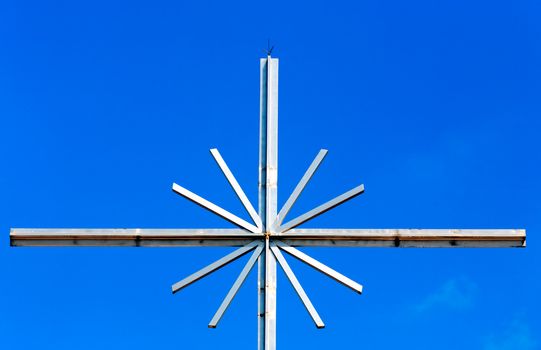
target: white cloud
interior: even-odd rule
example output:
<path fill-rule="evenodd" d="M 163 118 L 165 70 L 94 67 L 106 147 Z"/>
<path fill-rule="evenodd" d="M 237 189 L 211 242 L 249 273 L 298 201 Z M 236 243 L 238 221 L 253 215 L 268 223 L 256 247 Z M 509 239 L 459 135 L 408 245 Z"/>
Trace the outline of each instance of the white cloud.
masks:
<path fill-rule="evenodd" d="M 528 325 L 524 322 L 514 319 L 507 328 L 502 331 L 487 337 L 484 341 L 483 350 L 531 350 L 536 349 L 537 343 Z"/>
<path fill-rule="evenodd" d="M 458 310 L 467 309 L 473 305 L 476 288 L 475 284 L 470 281 L 462 279 L 459 280 L 455 279 L 450 279 L 444 283 L 441 287 L 437 289 L 434 293 L 430 294 L 414 306 L 415 311 L 422 313 L 437 308 L 444 308 Z"/>

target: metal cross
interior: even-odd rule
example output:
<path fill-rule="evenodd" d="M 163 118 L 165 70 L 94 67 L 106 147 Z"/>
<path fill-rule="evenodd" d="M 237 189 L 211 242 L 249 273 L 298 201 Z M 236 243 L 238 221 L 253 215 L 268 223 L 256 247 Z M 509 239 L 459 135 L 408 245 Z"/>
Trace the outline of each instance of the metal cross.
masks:
<path fill-rule="evenodd" d="M 258 262 L 258 350 L 276 350 L 276 270 L 277 262 L 282 268 L 317 327 L 322 329 L 325 325 L 281 252 L 285 252 L 360 294 L 363 290 L 361 285 L 298 250 L 295 246 L 437 247 L 525 247 L 526 230 L 514 229 L 486 230 L 432 229 L 296 229 L 302 224 L 363 193 L 364 187 L 360 185 L 329 201 L 299 216 L 284 223 L 285 218 L 326 155 L 328 150 L 321 150 L 309 167 L 279 212 L 277 207 L 278 60 L 269 56 L 260 60 L 260 127 L 258 213 L 252 205 L 217 149 L 211 149 L 212 155 L 254 223 L 248 222 L 177 184 L 173 184 L 173 191 L 236 225 L 238 229 L 11 229 L 10 240 L 12 246 L 125 246 L 148 247 L 194 246 L 226 246 L 241 247 L 173 285 L 171 292 L 175 293 L 244 255 L 251 252 L 251 256 L 209 323 L 209 328 L 215 328 L 253 267 Z"/>

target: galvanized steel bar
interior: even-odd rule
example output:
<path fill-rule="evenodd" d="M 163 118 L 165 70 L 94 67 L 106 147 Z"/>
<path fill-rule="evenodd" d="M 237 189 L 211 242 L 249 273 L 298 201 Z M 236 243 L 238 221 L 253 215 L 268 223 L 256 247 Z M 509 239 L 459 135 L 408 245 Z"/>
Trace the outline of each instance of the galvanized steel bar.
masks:
<path fill-rule="evenodd" d="M 317 328 L 324 328 L 325 326 L 319 315 L 299 282 L 283 256 L 275 243 L 271 243 L 271 248 L 272 252 L 278 261 L 292 285 L 303 303 L 306 309 L 312 318 Z"/>
<path fill-rule="evenodd" d="M 338 282 L 360 294 L 362 293 L 362 285 L 352 280 L 320 262 L 295 248 L 288 245 L 280 241 L 275 241 L 275 243 L 278 247 L 294 257 L 319 271 L 337 281 Z"/>
<path fill-rule="evenodd" d="M 259 158 L 259 215 L 263 221 L 264 230 L 268 235 L 272 230 L 271 226 L 275 219 L 277 211 L 277 149 L 278 97 L 278 59 L 274 59 L 269 56 L 260 60 L 260 135 Z M 260 257 L 258 263 L 258 350 L 276 350 L 276 260 L 268 248 L 268 236 L 265 251 Z"/>
<path fill-rule="evenodd" d="M 267 134 L 266 141 L 266 206 L 266 231 L 269 232 L 272 230 L 272 226 L 277 214 L 277 197 L 278 175 L 278 60 L 270 58 L 270 55 L 267 59 L 267 85 L 266 114 L 266 119 L 267 125 L 266 130 Z"/>
<path fill-rule="evenodd" d="M 277 262 L 275 257 L 270 250 L 270 240 L 268 235 L 265 241 L 265 350 L 276 350 L 276 322 L 277 284 Z"/>
<path fill-rule="evenodd" d="M 281 226 L 278 230 L 281 234 L 297 226 L 318 216 L 351 199 L 364 192 L 364 185 L 360 185 L 343 194 L 323 204 L 296 218 Z"/>
<path fill-rule="evenodd" d="M 351 246 L 374 247 L 428 247 L 432 248 L 441 247 L 453 248 L 468 247 L 491 248 L 502 247 L 526 247 L 526 231 L 522 229 L 293 229 L 280 236 L 281 241 L 293 246 Z"/>
<path fill-rule="evenodd" d="M 260 59 L 260 121 L 259 144 L 258 184 L 258 212 L 263 224 L 264 231 L 266 231 L 267 222 L 266 217 L 266 196 L 267 162 L 267 95 L 267 59 Z M 265 350 L 266 339 L 265 326 L 265 316 L 266 310 L 265 306 L 266 260 L 266 249 L 258 260 L 258 314 L 258 350 Z"/>
<path fill-rule="evenodd" d="M 260 255 L 264 247 L 262 242 L 257 247 L 239 275 L 236 280 L 208 325 L 209 328 L 215 328 L 240 288 L 243 284 L 246 279 Z"/>
<path fill-rule="evenodd" d="M 259 241 L 253 241 L 245 246 L 238 249 L 220 259 L 198 271 L 180 281 L 176 283 L 172 286 L 172 292 L 175 293 L 189 285 L 195 282 L 220 268 L 235 260 L 239 258 L 253 249 L 257 246 L 261 244 Z"/>
<path fill-rule="evenodd" d="M 320 165 L 322 161 L 326 155 L 328 151 L 324 149 L 321 149 L 318 154 L 309 167 L 299 182 L 282 208 L 278 214 L 273 226 L 275 228 L 279 227 L 289 212 L 291 208 L 298 198 L 304 189 L 306 185 Z"/>
<path fill-rule="evenodd" d="M 257 268 L 258 277 L 257 282 L 258 309 L 257 313 L 258 327 L 258 350 L 265 350 L 265 313 L 266 312 L 265 305 L 265 298 L 266 294 L 265 291 L 266 275 L 265 271 L 266 263 L 266 250 L 264 250 L 258 259 Z"/>
<path fill-rule="evenodd" d="M 217 149 L 211 149 L 210 151 L 215 160 L 220 168 L 233 189 L 246 210 L 256 225 L 259 230 L 262 231 L 263 227 L 261 220 L 259 216 L 244 192 Z"/>
<path fill-rule="evenodd" d="M 254 233 L 261 232 L 258 228 L 235 215 L 222 208 L 203 198 L 181 186 L 175 183 L 174 182 L 172 189 L 177 193 L 188 199 L 193 202 L 225 219 L 230 222 L 238 226 L 246 229 Z"/>
<path fill-rule="evenodd" d="M 10 246 L 34 246 L 38 247 L 51 246 L 116 246 L 137 247 L 214 246 L 243 246 L 255 240 L 254 234 L 243 229 L 142 229 L 138 228 L 128 229 L 112 229 L 108 228 L 88 229 L 77 229 L 55 228 L 44 229 L 12 228 L 10 232 Z"/>

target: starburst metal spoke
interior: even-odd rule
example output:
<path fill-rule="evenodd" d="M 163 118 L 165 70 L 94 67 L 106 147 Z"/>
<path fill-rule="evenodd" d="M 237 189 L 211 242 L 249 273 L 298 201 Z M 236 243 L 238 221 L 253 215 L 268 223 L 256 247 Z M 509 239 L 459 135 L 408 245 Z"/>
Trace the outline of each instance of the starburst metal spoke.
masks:
<path fill-rule="evenodd" d="M 305 222 L 310 220 L 357 196 L 364 192 L 364 185 L 359 185 L 349 191 L 321 205 L 298 217 L 279 227 L 278 231 L 283 233 L 291 229 L 300 225 Z"/>
<path fill-rule="evenodd" d="M 261 254 L 263 249 L 263 243 L 259 243 L 254 252 L 250 258 L 237 278 L 233 285 L 224 299 L 219 308 L 211 320 L 208 325 L 209 328 L 215 328 L 240 288 L 243 284 L 246 278 L 252 269 L 255 263 Z"/>
<path fill-rule="evenodd" d="M 324 328 L 325 326 L 319 315 L 293 272 L 285 259 L 278 248 L 273 242 L 270 247 L 274 255 L 278 261 L 292 285 L 303 303 L 306 309 L 312 318 L 317 328 Z"/>
<path fill-rule="evenodd" d="M 280 241 L 275 241 L 275 243 L 278 247 L 294 257 L 319 271 L 328 276 L 332 278 L 338 282 L 360 294 L 362 293 L 362 285 L 354 281 L 334 270 L 295 248 L 288 245 Z"/>
<path fill-rule="evenodd" d="M 196 272 L 182 280 L 176 283 L 172 287 L 172 292 L 175 293 L 189 285 L 195 282 L 220 268 L 237 259 L 244 255 L 253 249 L 260 244 L 260 241 L 254 241 L 238 249 L 220 259 L 200 270 Z"/>
<path fill-rule="evenodd" d="M 293 205 L 296 201 L 315 172 L 318 168 L 325 157 L 328 151 L 325 149 L 321 149 L 318 154 L 309 167 L 299 182 L 282 208 L 278 214 L 274 223 L 273 222 L 273 227 L 276 228 L 280 226 Z"/>
<path fill-rule="evenodd" d="M 249 223 L 235 215 L 222 208 L 203 198 L 181 186 L 175 183 L 174 182 L 172 189 L 177 193 L 195 203 L 225 219 L 238 226 L 246 229 L 254 233 L 262 232 L 257 227 Z"/>
<path fill-rule="evenodd" d="M 209 150 L 220 168 L 243 205 L 250 216 L 256 225 L 259 231 L 263 231 L 262 230 L 263 225 L 261 219 L 254 208 L 242 189 L 219 152 L 217 148 Z"/>

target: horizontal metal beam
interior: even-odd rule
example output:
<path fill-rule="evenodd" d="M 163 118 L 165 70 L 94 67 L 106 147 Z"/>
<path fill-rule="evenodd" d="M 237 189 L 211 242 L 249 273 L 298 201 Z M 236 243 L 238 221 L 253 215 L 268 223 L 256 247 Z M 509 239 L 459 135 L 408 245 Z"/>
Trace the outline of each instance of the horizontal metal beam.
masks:
<path fill-rule="evenodd" d="M 283 233 L 308 221 L 322 214 L 347 201 L 363 193 L 364 191 L 364 185 L 360 185 L 343 194 L 321 205 L 279 227 L 278 232 Z"/>
<path fill-rule="evenodd" d="M 254 241 L 242 247 L 237 249 L 229 254 L 216 261 L 191 275 L 176 283 L 172 287 L 172 292 L 175 293 L 213 272 L 246 254 L 257 246 L 262 244 L 260 241 Z"/>
<path fill-rule="evenodd" d="M 236 179 L 232 173 L 224 160 L 218 150 L 214 148 L 214 149 L 209 150 L 220 168 L 246 210 L 256 225 L 260 233 L 263 229 L 263 225 L 261 219 L 254 208 L 244 192 Z"/>
<path fill-rule="evenodd" d="M 521 229 L 491 229 L 487 230 L 471 229 L 293 229 L 279 236 L 282 241 L 293 246 L 355 246 L 378 247 L 526 247 L 526 231 Z M 241 229 L 142 229 L 138 228 L 128 229 L 77 229 L 55 228 L 44 229 L 22 228 L 12 228 L 10 232 L 10 246 L 112 246 L 145 247 L 202 246 L 242 246 L 264 235 L 257 235 Z"/>
<path fill-rule="evenodd" d="M 288 245 L 280 241 L 274 241 L 276 245 L 287 253 L 308 265 L 328 276 L 338 282 L 360 294 L 362 293 L 362 285 L 352 280 L 338 272 L 295 248 Z"/>
<path fill-rule="evenodd" d="M 171 247 L 180 246 L 184 247 L 195 246 L 244 246 L 260 236 L 242 229 L 142 229 L 138 228 L 128 229 L 73 229 L 57 228 L 43 229 L 21 228 L 12 228 L 10 232 L 10 242 L 11 246 L 100 246 L 152 247 Z"/>
<path fill-rule="evenodd" d="M 317 328 L 324 328 L 325 326 L 318 313 L 311 302 L 292 270 L 278 248 L 273 242 L 270 247 L 274 255 L 284 271 L 284 272 L 303 303 L 306 309 L 312 318 Z"/>
<path fill-rule="evenodd" d="M 293 229 L 279 236 L 281 241 L 293 246 L 353 246 L 376 247 L 448 247 L 452 248 L 465 247 L 484 247 L 488 248 L 507 247 L 526 247 L 526 231 L 522 229 Z"/>
<path fill-rule="evenodd" d="M 232 223 L 242 228 L 244 228 L 254 233 L 262 232 L 261 230 L 255 226 L 242 219 L 226 210 L 203 198 L 181 186 L 175 183 L 174 183 L 172 187 L 173 191 L 200 206 L 214 213 Z"/>
<path fill-rule="evenodd" d="M 233 285 L 224 299 L 219 308 L 211 320 L 208 325 L 209 328 L 216 328 L 218 323 L 229 306 L 235 296 L 243 284 L 254 265 L 261 254 L 263 249 L 263 243 L 260 243 L 257 247 L 252 255 L 237 278 Z"/>

